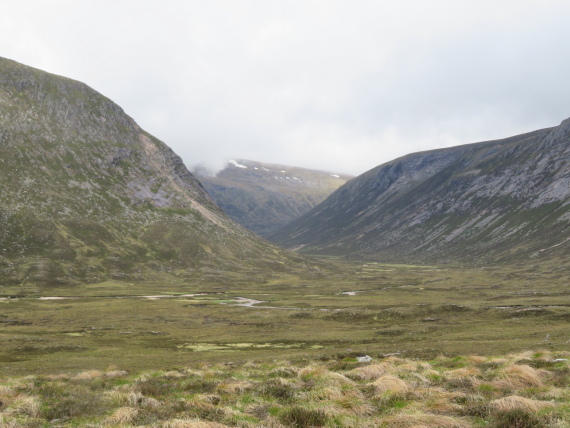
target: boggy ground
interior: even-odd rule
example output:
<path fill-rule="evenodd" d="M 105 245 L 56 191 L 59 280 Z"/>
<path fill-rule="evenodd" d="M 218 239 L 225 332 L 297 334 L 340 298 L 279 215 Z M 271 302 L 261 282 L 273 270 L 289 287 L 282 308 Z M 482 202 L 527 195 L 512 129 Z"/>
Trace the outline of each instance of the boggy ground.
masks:
<path fill-rule="evenodd" d="M 363 363 L 352 357 L 324 358 L 317 360 L 246 362 L 219 364 L 200 363 L 184 367 L 133 373 L 113 367 L 107 369 L 55 375 L 35 375 L 0 379 L 0 425 L 4 427 L 125 427 L 130 426 L 218 428 L 227 427 L 432 427 L 457 428 L 467 427 L 524 428 L 570 427 L 570 368 L 568 352 L 529 351 L 500 357 L 460 356 L 452 358 L 441 356 L 429 361 L 392 356 Z"/>
<path fill-rule="evenodd" d="M 66 288 L 43 288 L 32 285 L 0 289 L 0 373 L 18 375 L 104 369 L 113 364 L 133 371 L 181 366 L 193 363 L 283 358 L 328 358 L 340 354 L 366 354 L 376 358 L 388 354 L 409 358 L 433 358 L 439 355 L 494 355 L 540 348 L 555 351 L 570 351 L 570 270 L 558 264 L 478 268 L 364 264 L 336 263 L 336 268 L 306 278 L 278 273 L 262 283 L 230 272 L 218 272 L 214 283 L 199 282 L 131 283 L 110 282 Z M 264 301 L 250 307 L 236 306 L 238 297 Z M 38 297 L 64 297 L 75 299 L 42 300 Z"/>

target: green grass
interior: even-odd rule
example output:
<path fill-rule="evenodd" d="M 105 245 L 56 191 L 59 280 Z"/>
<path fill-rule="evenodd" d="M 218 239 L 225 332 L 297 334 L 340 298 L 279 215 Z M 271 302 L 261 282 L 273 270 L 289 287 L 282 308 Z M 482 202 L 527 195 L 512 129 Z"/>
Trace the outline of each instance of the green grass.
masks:
<path fill-rule="evenodd" d="M 331 268 L 318 267 L 301 274 L 274 273 L 260 277 L 222 270 L 193 280 L 130 282 L 113 281 L 75 286 L 4 286 L 0 292 L 0 384 L 8 387 L 1 391 L 0 426 L 48 426 L 53 419 L 63 426 L 326 426 L 472 426 L 567 426 L 569 418 L 568 395 L 570 345 L 567 326 L 570 315 L 569 273 L 562 265 L 544 265 L 476 268 L 394 265 L 329 261 Z M 237 296 L 262 301 L 257 307 L 238 307 Z M 369 355 L 375 360 L 370 364 L 357 363 L 359 355 Z M 363 374 L 357 368 L 380 363 L 380 367 Z M 70 299 L 40 300 L 56 296 Z M 544 401 L 556 405 L 541 407 Z M 359 291 L 347 296 L 343 291 Z"/>
<path fill-rule="evenodd" d="M 23 375 L 66 370 L 103 369 L 112 364 L 139 370 L 204 361 L 241 360 L 253 358 L 325 358 L 341 355 L 367 354 L 375 357 L 395 353 L 405 357 L 428 358 L 441 354 L 452 355 L 471 353 L 490 355 L 540 348 L 556 351 L 570 351 L 567 327 L 570 316 L 569 274 L 555 266 L 529 267 L 498 267 L 479 269 L 392 265 L 351 264 L 336 262 L 336 269 L 321 270 L 317 277 L 277 274 L 260 282 L 250 281 L 249 277 L 221 271 L 212 283 L 207 280 L 167 282 L 126 283 L 115 281 L 71 287 L 2 287 L 0 296 L 20 297 L 0 301 L 0 371 Z M 241 307 L 234 304 L 236 296 L 264 301 L 258 305 L 274 308 Z M 166 297 L 152 300 L 141 296 L 194 294 L 207 294 L 189 297 Z M 78 297 L 70 300 L 37 300 L 41 296 Z M 360 291 L 355 295 L 342 295 L 342 291 Z"/>

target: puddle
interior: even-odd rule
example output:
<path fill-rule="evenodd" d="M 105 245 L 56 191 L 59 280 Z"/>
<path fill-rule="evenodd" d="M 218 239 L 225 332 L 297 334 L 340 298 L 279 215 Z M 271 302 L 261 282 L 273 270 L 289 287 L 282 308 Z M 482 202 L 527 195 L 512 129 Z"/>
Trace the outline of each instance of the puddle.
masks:
<path fill-rule="evenodd" d="M 166 298 L 185 298 L 215 294 L 225 294 L 216 292 L 212 293 L 204 292 L 204 293 L 183 294 L 177 295 L 172 294 L 158 295 L 142 295 L 122 296 L 55 296 L 35 297 L 30 299 L 45 301 L 92 299 L 141 299 L 156 300 Z M 236 306 L 263 309 L 293 310 L 304 311 L 310 310 L 331 311 L 337 311 L 340 309 L 308 308 L 286 307 L 262 306 L 257 306 L 262 303 L 267 303 L 264 301 L 242 297 L 234 297 L 236 298 L 227 299 L 232 303 L 224 302 L 220 302 L 220 304 L 229 304 L 232 306 Z M 18 300 L 19 299 L 4 298 L 0 298 L 0 301 Z M 353 292 L 343 292 L 343 294 L 348 293 L 357 293 L 361 291 L 357 291 Z"/>
<path fill-rule="evenodd" d="M 220 343 L 205 343 L 189 343 L 177 346 L 180 349 L 187 349 L 194 352 L 219 351 L 258 349 L 287 349 L 292 348 L 315 349 L 320 349 L 325 347 L 321 345 L 309 345 L 303 342 L 293 343 Z"/>
<path fill-rule="evenodd" d="M 306 308 L 284 307 L 262 306 L 253 306 L 262 303 L 266 303 L 263 301 L 242 297 L 237 297 L 232 301 L 237 302 L 231 305 L 233 306 L 237 306 L 254 308 L 265 309 L 270 309 L 293 310 L 298 310 L 303 311 L 308 309 Z M 225 302 L 221 304 L 226 304 Z"/>
<path fill-rule="evenodd" d="M 165 298 L 185 298 L 189 297 L 202 296 L 210 294 L 221 294 L 219 293 L 195 293 L 191 294 L 182 294 L 178 295 L 172 294 L 166 295 L 146 295 L 116 296 L 46 296 L 34 298 L 30 298 L 42 301 L 63 300 L 93 299 L 144 299 L 155 300 Z M 18 300 L 19 299 L 7 298 L 0 298 L 0 301 Z"/>
<path fill-rule="evenodd" d="M 140 296 L 134 296 L 132 297 L 136 297 L 145 298 L 150 300 L 154 300 L 162 298 L 174 298 L 189 297 L 202 296 L 208 294 L 206 293 L 195 293 L 197 294 L 193 294 L 173 295 L 160 295 Z"/>

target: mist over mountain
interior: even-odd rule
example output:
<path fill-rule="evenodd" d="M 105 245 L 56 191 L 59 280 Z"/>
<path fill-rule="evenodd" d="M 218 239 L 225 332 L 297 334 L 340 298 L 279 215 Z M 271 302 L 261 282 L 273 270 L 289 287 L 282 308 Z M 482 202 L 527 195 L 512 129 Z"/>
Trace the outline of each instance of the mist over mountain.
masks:
<path fill-rule="evenodd" d="M 353 176 L 284 165 L 264 163 L 248 160 L 231 160 L 226 162 L 226 167 L 213 176 L 197 170 L 195 173 L 211 197 L 229 217 L 243 226 L 266 238 L 278 229 L 306 213 Z"/>
<path fill-rule="evenodd" d="M 495 262 L 530 261 L 550 257 L 566 260 L 570 254 L 570 118 L 558 126 L 504 139 L 411 154 L 379 166 L 348 182 L 310 212 L 281 229 L 269 238 L 286 247 L 309 253 L 344 256 L 378 261 L 407 262 Z"/>
<path fill-rule="evenodd" d="M 152 279 L 167 276 L 183 278 L 214 274 L 215 270 L 282 269 L 285 264 L 294 265 L 300 259 L 260 239 L 228 218 L 212 200 L 176 154 L 161 141 L 144 131 L 117 105 L 83 83 L 46 73 L 0 57 L 0 275 L 4 283 L 70 284 L 115 279 Z"/>

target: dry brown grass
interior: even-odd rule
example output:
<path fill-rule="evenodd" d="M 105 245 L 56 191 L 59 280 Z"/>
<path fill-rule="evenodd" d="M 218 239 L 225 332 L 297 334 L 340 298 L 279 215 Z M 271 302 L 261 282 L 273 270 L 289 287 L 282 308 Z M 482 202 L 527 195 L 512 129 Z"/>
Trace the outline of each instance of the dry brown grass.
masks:
<path fill-rule="evenodd" d="M 131 392 L 126 395 L 125 400 L 126 398 L 126 404 L 131 407 L 137 407 L 142 401 L 144 397 L 142 393 L 138 392 Z"/>
<path fill-rule="evenodd" d="M 285 377 L 293 377 L 298 375 L 299 371 L 299 369 L 295 367 L 286 365 L 282 365 L 270 370 L 269 374 L 274 376 Z"/>
<path fill-rule="evenodd" d="M 35 418 L 39 416 L 41 405 L 41 403 L 38 397 L 24 395 L 23 393 L 19 395 L 15 396 L 9 404 L 9 406 L 3 413 L 8 416 L 19 415 L 29 416 L 30 417 Z"/>
<path fill-rule="evenodd" d="M 324 374 L 324 378 L 328 383 L 332 383 L 336 385 L 355 385 L 355 382 L 343 374 L 331 371 L 328 371 Z"/>
<path fill-rule="evenodd" d="M 5 428 L 20 428 L 21 426 L 16 419 L 11 418 L 4 415 L 0 414 L 0 427 Z"/>
<path fill-rule="evenodd" d="M 465 367 L 449 371 L 445 373 L 445 378 L 452 384 L 456 387 L 471 388 L 477 386 L 480 382 L 481 370 L 476 367 L 473 366 L 469 367 Z"/>
<path fill-rule="evenodd" d="M 373 386 L 377 396 L 376 398 L 382 398 L 388 396 L 398 396 L 403 395 L 407 393 L 411 390 L 410 386 L 404 381 L 396 377 L 390 375 L 386 375 L 379 378 L 375 381 L 369 384 Z"/>
<path fill-rule="evenodd" d="M 544 370 L 535 369 L 527 365 L 513 365 L 507 367 L 502 370 L 494 384 L 498 387 L 505 389 L 512 390 L 529 387 L 542 387 L 544 384 L 543 380 L 548 377 L 548 372 Z"/>
<path fill-rule="evenodd" d="M 216 386 L 216 392 L 224 394 L 231 394 L 233 395 L 238 394 L 242 394 L 249 390 L 253 387 L 253 383 L 246 381 L 228 381 L 224 382 Z"/>
<path fill-rule="evenodd" d="M 102 372 L 98 370 L 90 370 L 88 371 L 82 372 L 78 374 L 71 379 L 75 380 L 90 380 L 98 378 L 103 376 Z"/>
<path fill-rule="evenodd" d="M 187 374 L 188 373 L 183 373 L 179 371 L 173 370 L 169 371 L 168 371 L 163 374 L 163 377 L 170 378 L 181 378 L 186 376 Z"/>
<path fill-rule="evenodd" d="M 155 409 L 160 407 L 163 405 L 160 401 L 155 399 L 151 397 L 144 397 L 141 401 L 140 403 L 140 407 L 147 408 Z"/>
<path fill-rule="evenodd" d="M 375 410 L 375 407 L 371 405 L 360 391 L 355 389 L 352 389 L 347 391 L 342 391 L 342 396 L 335 402 L 343 409 L 349 411 L 355 415 L 360 416 L 365 416 L 373 414 Z"/>
<path fill-rule="evenodd" d="M 356 379 L 368 381 L 375 380 L 387 373 L 391 365 L 384 363 L 379 364 L 375 364 L 356 368 L 348 372 L 346 376 Z"/>
<path fill-rule="evenodd" d="M 480 356 L 475 355 L 471 355 L 466 357 L 466 362 L 473 365 L 479 365 L 485 363 L 487 360 L 487 358 Z"/>
<path fill-rule="evenodd" d="M 447 416 L 429 414 L 425 413 L 420 413 L 416 414 L 400 414 L 384 418 L 382 421 L 386 427 L 393 428 L 469 428 L 471 425 L 459 419 Z"/>
<path fill-rule="evenodd" d="M 129 373 L 123 370 L 115 370 L 113 371 L 109 371 L 105 373 L 105 376 L 111 378 L 115 378 L 125 376 Z"/>
<path fill-rule="evenodd" d="M 70 379 L 70 376 L 65 374 L 59 374 L 55 375 L 46 375 L 45 378 L 49 380 L 55 381 L 60 380 L 66 380 Z"/>
<path fill-rule="evenodd" d="M 338 387 L 334 386 L 327 386 L 329 385 L 318 388 L 314 388 L 302 394 L 308 401 L 314 401 L 318 402 L 321 401 L 338 400 L 342 398 L 343 394 L 342 390 Z"/>
<path fill-rule="evenodd" d="M 130 407 L 121 407 L 114 411 L 112 415 L 107 418 L 107 423 L 112 424 L 128 424 L 132 422 L 136 418 L 139 413 L 138 409 Z"/>
<path fill-rule="evenodd" d="M 162 424 L 162 428 L 229 428 L 228 426 L 220 423 L 212 422 L 202 421 L 198 419 L 176 419 L 169 421 Z"/>
<path fill-rule="evenodd" d="M 419 388 L 412 390 L 411 395 L 420 403 L 418 407 L 423 410 L 438 414 L 447 413 L 455 413 L 460 410 L 461 406 L 455 403 L 460 399 L 465 399 L 466 395 L 461 392 L 444 390 L 446 389 L 439 387 L 429 387 L 425 388 Z"/>
<path fill-rule="evenodd" d="M 311 425 L 362 428 L 460 427 L 477 426 L 487 420 L 490 426 L 502 426 L 520 415 L 526 422 L 561 428 L 568 428 L 568 403 L 570 390 L 567 385 L 569 363 L 562 361 L 552 363 L 555 354 L 524 353 L 504 356 L 501 365 L 489 364 L 490 358 L 463 357 L 443 357 L 430 363 L 409 359 L 397 358 L 344 371 L 338 361 L 320 361 L 303 368 L 282 362 L 267 362 L 246 368 L 240 363 L 203 366 L 205 370 L 183 369 L 142 373 L 138 378 L 150 380 L 149 389 L 143 389 L 136 375 L 110 380 L 108 374 L 119 370 L 103 372 L 89 371 L 81 373 L 83 380 L 42 376 L 15 379 L 9 378 L 0 384 L 0 427 L 33 426 L 49 426 L 50 420 L 62 414 L 62 403 L 77 413 L 76 419 L 69 419 L 69 426 L 81 426 L 88 421 L 94 426 L 120 426 L 193 427 L 217 428 L 231 426 L 242 428 L 283 428 L 287 426 L 307 427 Z M 52 399 L 63 390 L 72 398 L 65 401 Z M 532 357 L 528 362 L 519 358 Z M 535 363 L 544 369 L 533 368 Z"/>
<path fill-rule="evenodd" d="M 490 403 L 492 409 L 499 412 L 506 412 L 518 410 L 524 411 L 530 413 L 535 413 L 540 410 L 547 407 L 552 407 L 553 403 L 525 398 L 515 395 L 510 396 L 494 400 Z"/>
<path fill-rule="evenodd" d="M 465 367 L 457 369 L 448 371 L 446 374 L 448 378 L 454 379 L 463 378 L 468 378 L 481 375 L 481 370 L 476 367 Z"/>
<path fill-rule="evenodd" d="M 536 352 L 532 351 L 528 350 L 529 351 L 523 351 L 516 354 L 512 354 L 510 357 L 511 361 L 515 362 L 515 363 L 519 361 L 532 359 L 533 355 Z"/>
<path fill-rule="evenodd" d="M 307 379 L 320 376 L 328 372 L 329 371 L 325 368 L 327 367 L 319 366 L 308 366 L 299 370 L 298 375 L 299 377 L 303 379 Z"/>

